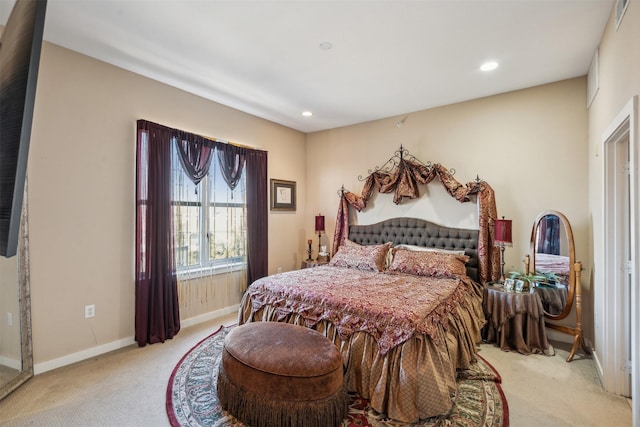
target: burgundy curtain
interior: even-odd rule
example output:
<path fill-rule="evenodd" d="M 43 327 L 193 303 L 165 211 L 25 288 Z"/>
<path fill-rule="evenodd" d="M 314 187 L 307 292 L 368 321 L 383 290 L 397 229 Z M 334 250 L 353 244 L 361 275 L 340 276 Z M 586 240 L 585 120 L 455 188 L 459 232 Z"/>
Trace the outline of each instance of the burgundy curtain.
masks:
<path fill-rule="evenodd" d="M 177 150 L 181 164 L 188 177 L 197 185 L 208 174 L 214 148 L 213 143 L 199 136 L 184 132 L 178 132 L 179 134 L 176 139 Z"/>
<path fill-rule="evenodd" d="M 136 204 L 135 283 L 135 338 L 140 346 L 164 341 L 173 337 L 180 329 L 180 323 L 176 282 L 171 202 L 171 147 L 173 136 L 171 130 L 140 119 L 137 124 L 137 145 L 136 168 L 137 172 L 136 195 Z"/>
<path fill-rule="evenodd" d="M 172 338 L 180 330 L 173 234 L 173 218 L 171 209 L 171 145 L 173 140 L 177 139 L 182 164 L 187 174 L 192 176 L 196 185 L 208 172 L 214 148 L 223 153 L 220 159 L 225 179 L 231 188 L 235 188 L 241 176 L 243 163 L 245 164 L 247 188 L 246 198 L 247 208 L 247 285 L 268 274 L 268 245 L 267 152 L 223 143 L 144 120 L 138 120 L 137 152 L 136 271 L 135 336 L 140 346 Z M 141 136 L 147 134 L 146 144 Z"/>
<path fill-rule="evenodd" d="M 556 255 L 560 255 L 560 226 L 559 217 L 554 215 L 547 215 L 539 222 L 537 240 L 536 248 L 538 253 L 543 253 Z"/>
<path fill-rule="evenodd" d="M 251 285 L 254 281 L 267 275 L 268 267 L 268 207 L 267 192 L 268 188 L 267 173 L 267 151 L 247 150 L 246 157 L 246 168 L 247 172 L 246 179 L 247 227 L 248 231 L 247 244 L 247 287 Z"/>
<path fill-rule="evenodd" d="M 223 177 L 232 190 L 236 187 L 241 178 L 243 169 L 246 169 L 246 194 L 247 216 L 247 283 L 246 287 L 250 286 L 254 281 L 267 275 L 268 267 L 268 215 L 267 186 L 267 152 L 228 144 L 218 143 L 216 147 Z"/>
<path fill-rule="evenodd" d="M 228 144 L 218 144 L 217 148 L 218 158 L 224 180 L 225 180 L 231 190 L 235 189 L 242 176 L 242 172 L 244 168 L 247 149 L 243 147 L 240 147 Z"/>

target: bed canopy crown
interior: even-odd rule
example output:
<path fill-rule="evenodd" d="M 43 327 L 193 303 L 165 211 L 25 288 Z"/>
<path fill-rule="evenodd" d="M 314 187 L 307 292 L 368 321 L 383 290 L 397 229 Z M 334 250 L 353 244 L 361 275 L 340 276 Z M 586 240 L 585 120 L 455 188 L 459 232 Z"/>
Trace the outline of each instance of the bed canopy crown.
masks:
<path fill-rule="evenodd" d="M 380 193 L 393 193 L 393 203 L 400 204 L 404 198 L 414 199 L 420 197 L 419 184 L 428 184 L 438 177 L 448 194 L 462 203 L 469 202 L 471 195 L 477 195 L 479 208 L 478 256 L 479 260 L 479 282 L 496 281 L 499 275 L 499 251 L 494 245 L 494 225 L 497 215 L 494 191 L 488 183 L 477 176 L 474 181 L 463 184 L 454 178 L 455 169 L 449 169 L 438 163 L 422 162 L 401 145 L 383 165 L 369 170 L 366 177 L 358 176 L 358 180 L 365 183 L 359 196 L 343 187 L 339 190 L 340 200 L 334 236 L 333 253 L 348 239 L 349 227 L 348 210 L 350 205 L 358 211 L 365 210 L 375 188 Z"/>

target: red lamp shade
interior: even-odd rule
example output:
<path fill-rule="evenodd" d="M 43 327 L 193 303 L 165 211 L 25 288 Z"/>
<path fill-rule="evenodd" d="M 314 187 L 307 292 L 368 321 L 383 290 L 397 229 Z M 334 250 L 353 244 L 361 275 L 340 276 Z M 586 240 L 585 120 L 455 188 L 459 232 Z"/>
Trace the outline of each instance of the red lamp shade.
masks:
<path fill-rule="evenodd" d="M 325 217 L 321 215 L 317 215 L 316 217 L 315 215 L 315 231 L 318 232 L 324 232 L 325 230 Z"/>
<path fill-rule="evenodd" d="M 512 220 L 505 220 L 503 216 L 502 219 L 497 219 L 495 222 L 495 244 L 499 246 L 512 246 Z"/>

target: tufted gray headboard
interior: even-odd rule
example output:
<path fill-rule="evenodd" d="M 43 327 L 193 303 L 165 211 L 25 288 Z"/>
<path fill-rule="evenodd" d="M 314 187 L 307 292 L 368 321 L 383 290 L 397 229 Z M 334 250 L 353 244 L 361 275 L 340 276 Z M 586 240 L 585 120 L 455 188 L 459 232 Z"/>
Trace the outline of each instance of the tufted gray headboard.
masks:
<path fill-rule="evenodd" d="M 444 227 L 428 221 L 414 218 L 392 218 L 375 224 L 367 225 L 350 225 L 348 239 L 364 246 L 365 245 L 381 244 L 392 241 L 394 245 L 404 244 L 453 250 L 463 250 L 470 259 L 467 265 L 467 276 L 478 282 L 478 230 Z"/>

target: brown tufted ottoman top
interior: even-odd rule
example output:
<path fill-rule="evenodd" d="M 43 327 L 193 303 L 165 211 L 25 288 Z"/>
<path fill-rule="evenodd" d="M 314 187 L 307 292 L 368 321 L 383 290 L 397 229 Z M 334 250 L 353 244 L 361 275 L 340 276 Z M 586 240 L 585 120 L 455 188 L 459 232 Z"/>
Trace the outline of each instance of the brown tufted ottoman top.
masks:
<path fill-rule="evenodd" d="M 273 393 L 273 398 L 292 400 L 313 400 L 322 399 L 339 391 L 342 386 L 343 374 L 342 358 L 335 345 L 320 333 L 308 328 L 285 323 L 271 322 L 253 322 L 234 328 L 225 339 L 223 361 L 226 374 L 232 381 L 253 391 Z"/>
<path fill-rule="evenodd" d="M 338 425 L 347 413 L 347 399 L 343 384 L 343 371 L 342 358 L 336 346 L 320 333 L 305 327 L 275 322 L 253 322 L 234 328 L 225 338 L 218 381 L 218 396 L 222 407 L 244 422 L 252 426 L 269 425 L 285 425 L 323 426 Z"/>

